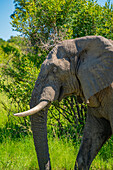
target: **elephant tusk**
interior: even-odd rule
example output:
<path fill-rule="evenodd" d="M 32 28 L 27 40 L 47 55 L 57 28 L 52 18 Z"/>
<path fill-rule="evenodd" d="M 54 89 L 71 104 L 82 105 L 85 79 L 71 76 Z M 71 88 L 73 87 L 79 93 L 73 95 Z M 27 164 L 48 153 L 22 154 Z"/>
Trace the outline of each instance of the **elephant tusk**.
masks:
<path fill-rule="evenodd" d="M 43 101 L 41 102 L 36 106 L 31 109 L 24 112 L 14 114 L 14 116 L 23 117 L 32 115 L 40 111 L 46 107 L 48 105 L 49 101 Z"/>

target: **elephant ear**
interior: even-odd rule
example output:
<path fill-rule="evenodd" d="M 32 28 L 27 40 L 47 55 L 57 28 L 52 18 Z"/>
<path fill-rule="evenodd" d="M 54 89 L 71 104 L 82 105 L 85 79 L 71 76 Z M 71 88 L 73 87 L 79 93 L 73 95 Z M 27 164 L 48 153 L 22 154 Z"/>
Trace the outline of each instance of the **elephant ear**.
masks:
<path fill-rule="evenodd" d="M 83 91 L 86 101 L 92 96 L 103 89 L 109 86 L 113 81 L 113 45 L 110 41 L 103 37 L 99 36 L 89 36 L 87 37 L 78 39 L 76 42 L 76 45 L 78 49 L 79 66 L 78 71 L 78 77 L 80 81 Z"/>

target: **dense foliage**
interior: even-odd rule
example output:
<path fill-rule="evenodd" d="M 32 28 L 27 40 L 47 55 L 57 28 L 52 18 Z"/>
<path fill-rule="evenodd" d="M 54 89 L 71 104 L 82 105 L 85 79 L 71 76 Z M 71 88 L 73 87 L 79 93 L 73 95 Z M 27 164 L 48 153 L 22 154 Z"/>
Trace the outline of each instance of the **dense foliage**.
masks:
<path fill-rule="evenodd" d="M 39 72 L 40 66 L 43 61 L 49 52 L 55 44 L 65 39 L 75 38 L 87 35 L 101 35 L 108 38 L 113 39 L 113 6 L 108 0 L 103 7 L 99 5 L 96 1 L 92 0 L 72 0 L 37 0 L 14 0 L 15 10 L 11 16 L 12 20 L 12 25 L 13 29 L 21 33 L 22 36 L 15 37 L 11 37 L 6 43 L 0 38 L 0 55 L 1 77 L 0 83 L 1 91 L 5 92 L 10 100 L 10 106 L 7 106 L 1 101 L 4 107 L 7 111 L 9 116 L 13 113 L 22 111 L 28 109 L 28 106 L 31 94 L 34 84 Z M 48 118 L 48 125 L 52 125 L 47 129 L 55 135 L 62 135 L 66 134 L 67 136 L 76 138 L 76 133 L 82 132 L 83 125 L 85 120 L 86 107 L 83 103 L 79 105 L 75 96 L 64 99 L 59 105 L 57 102 L 53 104 L 49 111 Z M 23 118 L 16 121 L 29 127 L 29 122 L 28 118 Z"/>

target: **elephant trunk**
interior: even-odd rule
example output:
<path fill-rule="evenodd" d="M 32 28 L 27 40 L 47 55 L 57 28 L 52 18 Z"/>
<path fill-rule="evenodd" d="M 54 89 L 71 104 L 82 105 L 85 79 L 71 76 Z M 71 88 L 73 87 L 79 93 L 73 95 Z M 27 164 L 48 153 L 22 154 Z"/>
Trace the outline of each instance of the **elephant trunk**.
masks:
<path fill-rule="evenodd" d="M 49 153 L 48 148 L 47 131 L 47 112 L 50 105 L 50 103 L 45 106 L 45 109 L 41 110 L 35 114 L 31 115 L 30 120 L 31 118 L 31 126 L 32 128 L 34 141 L 35 147 L 37 154 L 38 161 L 40 170 L 49 170 L 51 169 Z M 44 87 L 42 91 L 40 88 L 34 88 L 34 90 L 32 96 L 30 105 L 32 109 L 37 103 L 38 101 L 40 102 L 41 101 L 48 101 L 50 102 L 54 100 L 56 92 L 55 91 L 51 86 Z M 40 96 L 39 99 L 37 96 Z M 40 91 L 42 92 L 40 95 Z M 37 97 L 38 99 L 38 100 L 37 102 Z"/>
<path fill-rule="evenodd" d="M 50 160 L 48 148 L 47 133 L 47 111 L 42 112 L 41 110 L 40 114 L 35 114 L 30 117 L 31 121 L 31 126 L 32 128 L 34 141 L 35 147 L 37 154 L 38 161 L 40 170 L 49 170 L 51 169 Z"/>

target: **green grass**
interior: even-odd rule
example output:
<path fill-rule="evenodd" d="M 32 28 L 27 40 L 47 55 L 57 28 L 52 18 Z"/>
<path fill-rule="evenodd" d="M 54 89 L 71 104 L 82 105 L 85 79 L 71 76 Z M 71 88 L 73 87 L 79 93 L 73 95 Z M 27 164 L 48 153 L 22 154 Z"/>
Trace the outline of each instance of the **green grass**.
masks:
<path fill-rule="evenodd" d="M 9 139 L 5 140 L 4 141 L 1 145 L 0 152 L 0 169 L 9 170 L 31 170 L 38 169 L 38 167 L 36 155 L 33 142 L 32 136 L 28 136 L 15 141 Z M 56 138 L 53 140 L 51 137 L 49 140 L 49 145 L 51 157 L 51 160 L 53 169 L 57 170 L 62 169 L 70 169 L 75 166 L 74 165 L 75 156 L 74 149 L 75 151 L 74 147 L 71 142 L 68 143 L 64 141 L 60 140 Z M 71 160 L 70 158 L 71 155 Z"/>
<path fill-rule="evenodd" d="M 68 141 L 68 142 L 65 140 L 61 141 L 63 140 L 56 138 L 53 140 L 52 141 L 52 137 L 49 141 L 50 154 L 51 158 L 51 163 L 54 170 L 61 170 L 59 169 L 66 170 L 64 169 L 68 170 L 73 169 L 75 162 L 76 156 L 78 151 L 78 147 L 74 148 L 74 146 L 71 141 Z"/>
<path fill-rule="evenodd" d="M 5 170 L 29 170 L 38 169 L 37 161 L 36 156 L 36 155 L 33 143 L 33 138 L 32 140 L 31 136 L 27 136 L 27 137 L 22 138 L 18 140 L 13 140 L 9 139 L 3 140 L 5 141 L 1 144 L 0 151 L 0 169 Z"/>
<path fill-rule="evenodd" d="M 0 169 L 5 170 L 38 170 L 38 165 L 35 150 L 32 136 L 30 135 L 16 139 L 7 138 L 7 139 L 3 141 L 0 145 Z M 63 140 L 56 138 L 49 138 L 49 147 L 51 160 L 52 168 L 54 170 L 72 170 L 74 166 L 79 147 L 79 145 L 78 145 L 74 147 L 73 143 L 70 141 Z M 109 151 L 113 148 L 113 144 L 112 143 L 108 144 L 110 141 L 106 143 L 106 144 L 101 150 L 96 158 L 93 162 L 92 166 L 91 167 L 92 170 L 112 170 L 113 168 L 113 159 L 112 155 L 113 151 Z"/>

